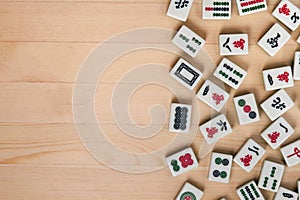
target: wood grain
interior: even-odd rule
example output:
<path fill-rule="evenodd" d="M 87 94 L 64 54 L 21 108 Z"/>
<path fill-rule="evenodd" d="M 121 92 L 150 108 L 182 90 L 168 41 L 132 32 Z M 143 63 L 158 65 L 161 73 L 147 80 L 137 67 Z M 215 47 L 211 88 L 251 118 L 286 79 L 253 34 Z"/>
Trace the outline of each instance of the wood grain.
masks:
<path fill-rule="evenodd" d="M 140 174 L 130 174 L 111 169 L 94 158 L 85 148 L 78 136 L 74 122 L 72 108 L 72 96 L 76 77 L 81 65 L 92 50 L 101 42 L 105 42 L 114 35 L 137 28 L 156 27 L 177 30 L 182 23 L 165 15 L 169 2 L 165 0 L 48 0 L 15 1 L 0 0 L 0 156 L 0 200 L 21 200 L 56 199 L 61 200 L 76 199 L 80 200 L 91 199 L 141 199 L 150 200 L 173 199 L 186 179 L 205 191 L 204 199 L 217 199 L 225 195 L 228 199 L 238 199 L 234 188 L 252 179 L 258 180 L 262 161 L 248 174 L 234 163 L 230 184 L 220 184 L 208 181 L 207 177 L 210 155 L 200 160 L 200 166 L 196 169 L 176 178 L 172 177 L 167 167 L 155 172 Z M 299 28 L 291 33 L 292 37 L 279 53 L 272 58 L 265 54 L 256 44 L 259 39 L 276 20 L 271 13 L 280 0 L 268 0 L 268 12 L 264 12 L 242 17 L 238 16 L 235 2 L 233 0 L 232 17 L 231 21 L 213 21 L 201 19 L 201 0 L 195 0 L 188 20 L 185 24 L 205 38 L 206 42 L 205 49 L 215 64 L 221 60 L 218 50 L 218 33 L 245 32 L 249 34 L 250 52 L 248 56 L 229 57 L 248 71 L 248 75 L 240 89 L 236 91 L 225 86 L 231 97 L 253 91 L 259 104 L 274 92 L 264 92 L 261 70 L 286 65 L 292 65 L 294 53 L 300 47 L 295 41 L 300 32 Z M 178 59 L 177 55 L 168 52 L 153 50 L 141 50 L 124 55 L 112 63 L 99 82 L 95 95 L 95 111 L 107 138 L 117 147 L 126 151 L 136 153 L 150 153 L 167 145 L 176 135 L 168 132 L 168 123 L 164 124 L 162 131 L 153 137 L 146 139 L 133 138 L 123 133 L 118 127 L 112 114 L 111 105 L 112 91 L 117 85 L 122 76 L 135 67 L 147 63 L 159 63 L 170 68 Z M 284 163 L 279 150 L 273 151 L 258 134 L 271 123 L 261 110 L 261 121 L 250 125 L 240 126 L 234 113 L 233 101 L 229 101 L 225 107 L 234 132 L 218 142 L 214 147 L 214 151 L 235 154 L 250 136 L 266 148 L 267 152 L 264 158 Z M 145 126 L 151 121 L 148 111 L 154 103 L 162 104 L 168 111 L 169 105 L 174 98 L 174 94 L 162 87 L 150 84 L 137 91 L 132 97 L 129 104 L 129 110 L 135 125 Z M 295 106 L 283 116 L 295 127 L 295 133 L 283 144 L 287 144 L 300 138 L 299 106 L 300 102 L 300 82 L 295 82 L 295 87 L 286 90 L 295 102 Z M 282 185 L 296 191 L 296 180 L 300 179 L 300 165 L 286 169 Z M 211 118 L 211 109 L 202 102 L 198 101 L 200 116 L 199 125 Z M 204 140 L 198 132 L 191 146 L 198 153 Z M 273 194 L 263 190 L 263 195 L 268 199 L 272 199 Z M 129 88 L 134 80 L 122 83 Z M 294 4 L 300 7 L 299 1 L 291 0 Z M 116 41 L 120 46 L 124 41 Z"/>

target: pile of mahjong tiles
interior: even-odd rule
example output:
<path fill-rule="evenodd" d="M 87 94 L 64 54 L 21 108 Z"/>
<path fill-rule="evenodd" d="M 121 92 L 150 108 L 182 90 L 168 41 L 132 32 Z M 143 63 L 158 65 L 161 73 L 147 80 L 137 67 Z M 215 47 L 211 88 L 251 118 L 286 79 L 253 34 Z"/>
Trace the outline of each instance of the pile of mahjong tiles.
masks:
<path fill-rule="evenodd" d="M 294 129 L 282 115 L 294 106 L 294 102 L 283 88 L 294 87 L 294 80 L 300 80 L 300 52 L 295 52 L 293 74 L 291 66 L 283 66 L 262 71 L 262 75 L 266 91 L 275 91 L 273 95 L 263 101 L 260 106 L 272 122 L 260 135 L 273 150 L 279 148 L 288 168 L 300 164 L 300 139 L 282 147 L 283 143 L 294 133 Z M 265 149 L 250 137 L 235 156 L 222 153 L 212 152 L 208 180 L 229 184 L 231 169 L 233 161 L 247 172 L 250 172 L 265 154 Z M 282 0 L 271 14 L 281 23 L 276 23 L 258 40 L 258 44 L 269 56 L 273 56 L 284 46 L 291 36 L 287 28 L 294 32 L 300 24 L 300 9 L 290 1 Z M 299 197 L 297 193 L 281 186 L 281 180 L 284 174 L 285 165 L 265 160 L 262 167 L 258 183 L 251 179 L 245 184 L 237 188 L 236 191 L 241 200 L 265 199 L 259 189 L 276 192 L 275 200 L 295 200 Z M 196 96 L 219 113 L 231 96 L 225 90 L 211 80 L 207 79 L 200 88 Z M 234 97 L 233 100 L 239 123 L 243 125 L 259 121 L 260 117 L 254 93 L 249 93 L 244 95 Z M 228 59 L 224 57 L 217 67 L 213 75 L 234 89 L 238 89 L 247 75 L 246 71 Z M 207 122 L 200 125 L 199 129 L 208 144 L 212 144 L 232 132 L 232 127 L 224 114 L 220 114 Z M 248 34 L 220 34 L 219 39 L 220 56 L 248 55 Z M 193 90 L 202 77 L 202 72 L 181 57 L 170 72 L 171 76 L 188 89 Z M 194 58 L 205 44 L 205 40 L 187 27 L 183 25 L 171 41 L 187 54 Z M 166 157 L 166 161 L 173 176 L 177 176 L 197 167 L 199 163 L 193 151 L 190 147 Z M 174 132 L 187 133 L 189 132 L 193 106 L 184 104 L 172 103 L 170 111 L 169 131 Z M 231 19 L 231 0 L 202 0 L 202 19 Z M 171 0 L 167 15 L 185 23 L 194 0 Z M 236 0 L 239 15 L 246 15 L 268 10 L 266 0 Z M 187 182 L 186 182 L 175 198 L 179 200 L 198 200 L 202 198 L 204 192 Z M 300 43 L 300 36 L 296 42 Z M 298 183 L 298 187 L 300 191 L 300 181 Z"/>

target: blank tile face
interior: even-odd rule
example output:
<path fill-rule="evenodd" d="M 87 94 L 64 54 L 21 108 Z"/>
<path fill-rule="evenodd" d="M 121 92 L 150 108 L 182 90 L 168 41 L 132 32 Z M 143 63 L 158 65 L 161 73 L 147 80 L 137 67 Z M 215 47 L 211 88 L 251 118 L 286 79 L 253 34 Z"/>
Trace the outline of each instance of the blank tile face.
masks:
<path fill-rule="evenodd" d="M 242 168 L 247 172 L 250 172 L 253 168 L 255 166 L 265 153 L 265 150 L 258 144 L 253 140 L 252 139 L 248 139 L 247 141 L 235 156 L 234 158 L 234 162 L 235 162 Z"/>
<path fill-rule="evenodd" d="M 223 20 L 221 19 L 227 20 L 231 18 L 231 0 L 203 0 L 202 3 L 202 15 L 203 19 L 214 19 Z"/>
<path fill-rule="evenodd" d="M 284 165 L 283 165 L 273 162 L 265 160 L 263 165 L 260 176 L 258 186 L 259 188 L 267 190 L 273 192 L 277 192 L 279 188 L 284 172 Z"/>
<path fill-rule="evenodd" d="M 279 187 L 279 189 L 275 196 L 274 200 L 298 200 L 298 194 L 290 190 L 283 187 Z"/>
<path fill-rule="evenodd" d="M 241 200 L 265 200 L 259 189 L 254 181 L 251 181 L 238 188 L 236 191 L 238 195 Z"/>
<path fill-rule="evenodd" d="M 189 171 L 197 167 L 198 167 L 198 162 L 192 148 L 187 148 L 167 157 L 166 160 L 166 162 L 173 176 L 177 176 L 184 173 Z"/>
<path fill-rule="evenodd" d="M 277 23 L 275 23 L 259 41 L 258 44 L 265 52 L 267 52 L 270 56 L 274 56 L 286 43 L 289 40 L 291 36 L 286 30 Z"/>
<path fill-rule="evenodd" d="M 197 97 L 215 110 L 219 112 L 224 106 L 229 98 L 230 95 L 223 89 L 216 85 L 216 84 L 209 80 L 206 80 L 202 86 L 201 87 L 197 94 Z"/>
<path fill-rule="evenodd" d="M 236 0 L 237 6 L 239 13 L 240 16 L 247 15 L 259 12 L 266 11 L 267 9 L 267 4 L 266 0 L 247 1 L 243 0 Z"/>
<path fill-rule="evenodd" d="M 200 49 L 204 46 L 205 42 L 205 40 L 198 35 L 187 27 L 183 25 L 174 37 L 172 41 L 173 43 L 174 44 L 181 49 L 186 53 L 192 57 L 194 57 L 199 53 Z"/>
<path fill-rule="evenodd" d="M 253 93 L 249 93 L 251 94 L 241 95 L 243 96 L 234 97 L 234 103 L 238 118 L 241 125 L 247 124 L 259 121 L 260 119 L 260 118 L 256 102 L 255 97 Z"/>
<path fill-rule="evenodd" d="M 300 80 L 300 51 L 296 52 L 295 51 L 294 62 L 294 79 L 296 80 Z"/>
<path fill-rule="evenodd" d="M 174 18 L 185 22 L 186 21 L 193 3 L 193 0 L 171 0 L 168 10 L 167 15 Z"/>
<path fill-rule="evenodd" d="M 191 184 L 187 182 L 186 182 L 180 192 L 176 198 L 176 200 L 199 200 L 201 199 L 203 195 L 203 191 L 202 191 L 196 187 Z"/>
<path fill-rule="evenodd" d="M 281 89 L 266 100 L 260 105 L 261 107 L 270 119 L 273 121 L 282 115 L 286 112 L 291 108 L 293 107 L 294 103 L 287 93 L 286 93 L 284 89 Z"/>
<path fill-rule="evenodd" d="M 247 74 L 247 72 L 237 65 L 226 58 L 223 58 L 214 73 L 215 78 L 216 77 L 228 85 L 237 90 L 245 78 Z"/>
<path fill-rule="evenodd" d="M 190 129 L 191 116 L 192 112 L 192 107 L 191 105 L 183 104 L 172 103 L 171 106 L 170 112 L 169 129 L 170 132 L 184 133 L 188 133 Z"/>
<path fill-rule="evenodd" d="M 290 167 L 294 166 L 300 163 L 300 139 L 296 141 L 288 145 L 287 145 L 280 149 L 281 152 L 285 160 L 285 161 L 289 168 Z"/>
<path fill-rule="evenodd" d="M 194 88 L 199 82 L 202 77 L 202 73 L 196 68 L 190 64 L 190 63 L 185 60 L 181 58 L 180 58 L 172 69 L 170 73 L 170 75 L 180 83 L 190 90 L 193 90 Z"/>
<path fill-rule="evenodd" d="M 263 78 L 266 92 L 267 91 L 276 90 L 278 89 L 292 87 L 294 86 L 293 76 L 292 74 L 292 70 L 290 66 L 284 66 L 286 67 L 281 67 L 272 69 L 264 70 L 263 73 Z"/>
<path fill-rule="evenodd" d="M 213 152 L 212 155 L 210 165 L 210 167 L 208 179 L 211 181 L 213 181 L 223 183 L 229 183 L 230 176 L 232 165 L 232 158 L 233 156 L 228 154 L 216 153 Z"/>
<path fill-rule="evenodd" d="M 271 149 L 276 149 L 294 133 L 294 130 L 292 126 L 282 117 L 280 117 L 274 122 L 266 129 L 263 131 L 261 135 L 266 142 L 273 148 Z"/>
<path fill-rule="evenodd" d="M 199 129 L 205 139 L 208 144 L 211 144 L 216 142 L 221 138 L 231 133 L 232 131 L 231 125 L 229 123 L 225 115 L 223 114 L 220 115 L 205 123 L 200 126 Z"/>
<path fill-rule="evenodd" d="M 219 37 L 219 41 L 220 55 L 247 55 L 248 53 L 248 34 L 221 34 Z"/>
<path fill-rule="evenodd" d="M 299 8 L 292 3 L 292 2 L 284 0 L 282 0 L 275 9 L 272 14 L 272 15 L 284 24 L 290 29 L 293 31 L 295 31 L 298 27 L 300 23 L 300 12 Z"/>

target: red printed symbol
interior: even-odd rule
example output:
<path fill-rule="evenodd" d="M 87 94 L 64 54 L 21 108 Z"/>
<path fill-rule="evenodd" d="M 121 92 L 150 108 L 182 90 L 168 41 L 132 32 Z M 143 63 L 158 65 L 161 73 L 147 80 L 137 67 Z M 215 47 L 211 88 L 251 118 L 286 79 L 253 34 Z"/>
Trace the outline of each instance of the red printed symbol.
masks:
<path fill-rule="evenodd" d="M 180 161 L 183 168 L 185 168 L 189 166 L 189 165 L 193 165 L 194 162 L 192 158 L 191 159 L 191 155 L 192 154 L 188 153 L 184 155 L 179 157 L 179 161 Z"/>
<path fill-rule="evenodd" d="M 252 159 L 252 155 L 248 155 L 250 154 L 246 155 L 244 158 L 240 158 L 241 162 L 245 163 L 244 164 L 244 166 L 249 166 Z"/>
<path fill-rule="evenodd" d="M 293 153 L 286 157 L 289 158 L 295 155 L 299 158 L 300 158 L 300 151 L 296 146 L 294 149 L 294 153 Z"/>
<path fill-rule="evenodd" d="M 216 105 L 219 105 L 221 101 L 225 100 L 224 99 L 224 96 L 222 95 L 218 95 L 217 93 L 213 93 L 212 95 L 212 99 L 215 100 Z"/>
<path fill-rule="evenodd" d="M 219 130 L 215 127 L 211 127 L 213 128 L 206 128 L 206 130 L 208 138 L 213 138 L 213 135 L 217 133 L 218 131 Z"/>
<path fill-rule="evenodd" d="M 289 80 L 289 77 L 288 79 L 289 73 L 287 72 L 282 73 L 284 74 L 279 74 L 277 77 L 279 81 L 285 81 L 287 84 Z"/>
<path fill-rule="evenodd" d="M 278 138 L 280 135 L 280 133 L 275 131 L 276 132 L 271 133 L 273 134 L 268 134 L 268 136 L 271 140 L 271 143 L 276 143 Z"/>
<path fill-rule="evenodd" d="M 283 8 L 279 8 L 279 13 L 282 14 L 282 13 L 286 15 L 287 16 L 291 15 L 290 14 L 290 10 L 287 6 L 287 4 L 285 4 L 281 7 Z"/>
<path fill-rule="evenodd" d="M 244 48 L 245 40 L 241 38 L 242 39 L 233 42 L 235 48 L 239 48 L 243 50 L 244 50 Z"/>

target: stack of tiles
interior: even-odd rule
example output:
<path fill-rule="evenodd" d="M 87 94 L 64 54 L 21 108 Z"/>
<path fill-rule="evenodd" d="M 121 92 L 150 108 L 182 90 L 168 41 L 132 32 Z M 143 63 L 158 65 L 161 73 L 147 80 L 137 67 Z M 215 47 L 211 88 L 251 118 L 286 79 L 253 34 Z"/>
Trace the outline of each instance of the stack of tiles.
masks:
<path fill-rule="evenodd" d="M 266 91 L 276 90 L 278 89 L 292 87 L 294 86 L 293 76 L 292 74 L 292 70 L 290 66 L 285 66 L 287 67 L 283 67 L 265 70 L 263 72 L 263 76 L 265 88 Z"/>
<path fill-rule="evenodd" d="M 285 161 L 289 168 L 290 167 L 294 166 L 300 163 L 300 139 L 296 141 L 288 145 L 287 145 L 280 149 L 281 152 L 285 160 Z"/>
<path fill-rule="evenodd" d="M 216 77 L 228 85 L 237 90 L 245 78 L 247 74 L 247 72 L 229 60 L 225 58 L 223 58 L 214 73 L 215 78 Z"/>
<path fill-rule="evenodd" d="M 203 124 L 199 127 L 200 132 L 201 132 L 208 144 L 211 144 L 216 142 L 221 138 L 232 132 L 232 130 L 231 126 L 228 121 L 225 115 L 223 114 L 220 115 L 207 122 Z"/>
<path fill-rule="evenodd" d="M 282 115 L 286 112 L 291 108 L 293 107 L 294 103 L 292 100 L 285 91 L 284 89 L 281 89 L 266 100 L 260 105 L 261 107 L 270 119 L 273 121 Z"/>
<path fill-rule="evenodd" d="M 170 114 L 169 127 L 169 131 L 171 132 L 184 133 L 188 133 L 190 128 L 191 117 L 192 113 L 192 107 L 191 105 L 172 103 L 174 104 L 171 104 Z"/>
<path fill-rule="evenodd" d="M 283 187 L 279 187 L 279 189 L 275 196 L 274 200 L 298 200 L 298 194 L 294 192 Z"/>
<path fill-rule="evenodd" d="M 166 158 L 166 162 L 173 176 L 177 176 L 193 169 L 197 167 L 198 167 L 198 162 L 192 148 L 186 148 L 186 149 L 171 155 Z"/>
<path fill-rule="evenodd" d="M 291 36 L 286 30 L 277 23 L 276 22 L 260 40 L 259 39 L 258 45 L 266 52 L 271 56 L 274 56 L 286 43 L 290 38 Z"/>
<path fill-rule="evenodd" d="M 254 13 L 260 12 L 262 11 L 266 11 L 267 9 L 267 4 L 266 0 L 252 0 L 248 1 L 242 0 L 236 0 L 237 5 L 239 13 L 240 16 L 247 15 Z"/>
<path fill-rule="evenodd" d="M 231 17 L 231 0 L 204 0 L 202 6 L 202 18 L 205 19 L 230 19 Z"/>
<path fill-rule="evenodd" d="M 170 75 L 180 83 L 186 87 L 190 90 L 193 90 L 200 80 L 202 76 L 202 73 L 185 60 L 181 58 L 180 58 L 172 69 L 170 73 Z"/>
<path fill-rule="evenodd" d="M 220 112 L 223 107 L 229 98 L 229 94 L 224 90 L 209 80 L 206 80 L 202 86 L 201 87 L 197 94 L 197 97 L 208 105 L 215 110 L 219 112 Z"/>
<path fill-rule="evenodd" d="M 230 176 L 232 165 L 232 155 L 225 154 L 219 153 L 214 153 L 213 151 L 210 164 L 210 167 L 208 179 L 211 181 L 213 181 L 223 183 L 229 183 Z"/>
<path fill-rule="evenodd" d="M 298 27 L 300 24 L 300 10 L 290 1 L 282 0 L 279 4 L 275 9 L 272 14 L 272 15 L 284 24 L 290 29 L 293 31 L 295 31 Z"/>
<path fill-rule="evenodd" d="M 295 51 L 294 62 L 294 79 L 296 80 L 300 80 L 300 51 L 296 52 Z"/>
<path fill-rule="evenodd" d="M 248 139 L 247 141 L 239 151 L 234 158 L 234 162 L 235 162 L 242 168 L 247 172 L 250 172 L 253 168 L 255 166 L 265 153 L 265 150 L 258 144 L 253 140 L 252 139 Z"/>
<path fill-rule="evenodd" d="M 240 96 L 234 98 L 234 103 L 238 118 L 241 125 L 247 124 L 259 121 L 260 119 L 260 118 L 256 102 L 254 94 L 250 93 L 251 94 L 248 94 Z"/>
<path fill-rule="evenodd" d="M 181 190 L 177 196 L 175 200 L 200 200 L 202 197 L 203 196 L 203 192 L 199 189 L 191 184 L 187 182 L 186 182 Z"/>
<path fill-rule="evenodd" d="M 294 130 L 292 126 L 282 117 L 280 117 L 267 128 L 261 135 L 266 142 L 275 150 L 276 149 L 294 133 Z"/>
<path fill-rule="evenodd" d="M 274 162 L 268 161 L 264 161 L 263 167 L 262 168 L 258 185 L 258 187 L 272 192 L 277 192 L 279 188 L 284 172 L 284 165 L 279 164 Z"/>
<path fill-rule="evenodd" d="M 259 189 L 254 181 L 253 180 L 238 188 L 236 191 L 238 195 L 241 200 L 265 200 Z"/>
<path fill-rule="evenodd" d="M 220 55 L 244 55 L 248 54 L 248 35 L 246 34 L 221 34 L 219 37 L 219 43 L 220 51 Z"/>
<path fill-rule="evenodd" d="M 167 15 L 174 18 L 185 22 L 186 21 L 193 3 L 193 0 L 179 0 L 181 1 L 175 0 L 171 0 L 168 10 Z"/>
<path fill-rule="evenodd" d="M 173 43 L 174 44 L 185 52 L 192 57 L 196 57 L 200 50 L 204 45 L 205 44 L 205 40 L 198 35 L 187 27 L 183 25 L 174 37 L 172 41 Z"/>

